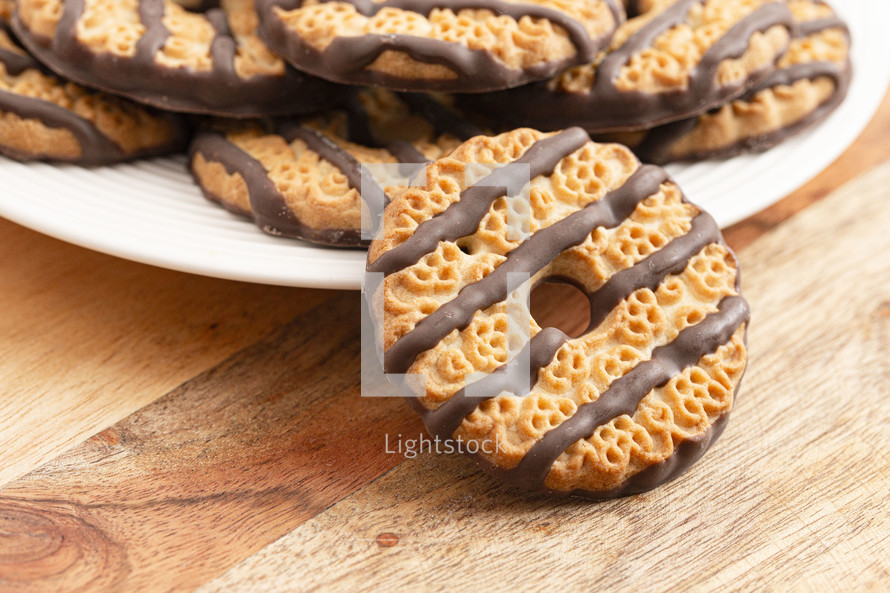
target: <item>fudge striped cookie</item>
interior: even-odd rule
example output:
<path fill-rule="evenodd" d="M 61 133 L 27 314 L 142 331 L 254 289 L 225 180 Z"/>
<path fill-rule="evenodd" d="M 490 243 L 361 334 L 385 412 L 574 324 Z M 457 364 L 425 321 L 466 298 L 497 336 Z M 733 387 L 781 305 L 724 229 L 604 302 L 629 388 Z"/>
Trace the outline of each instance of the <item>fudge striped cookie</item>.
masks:
<path fill-rule="evenodd" d="M 184 148 L 185 136 L 183 122 L 178 118 L 123 99 L 85 89 L 49 73 L 13 40 L 11 33 L 0 22 L 0 154 L 20 160 L 51 160 L 87 165 L 102 165 L 173 152 Z"/>
<path fill-rule="evenodd" d="M 621 131 L 641 129 L 694 116 L 737 97 L 771 73 L 777 60 L 787 50 L 793 25 L 791 13 L 783 0 L 653 0 L 640 3 L 645 10 L 619 28 L 608 51 L 601 52 L 592 62 L 566 70 L 548 81 L 506 91 L 464 97 L 466 108 L 479 110 L 494 121 L 507 127 L 522 125 L 551 130 L 577 125 L 593 132 Z"/>
<path fill-rule="evenodd" d="M 554 134 L 522 128 L 493 137 L 477 136 L 429 166 L 420 185 L 391 191 L 381 236 L 370 245 L 365 284 L 382 343 L 384 370 L 393 374 L 419 375 L 426 382 L 420 397 L 410 399 L 432 435 L 455 440 L 488 471 L 507 482 L 528 489 L 598 498 L 622 496 L 647 490 L 678 476 L 701 456 L 723 431 L 746 365 L 745 334 L 750 311 L 739 291 L 738 264 L 712 217 L 688 201 L 662 168 L 641 164 L 625 146 L 593 143 L 582 129 L 572 128 Z M 589 326 L 576 337 L 537 323 L 522 292 L 551 277 L 574 284 L 589 296 Z M 492 171 L 473 184 L 484 164 Z"/>
<path fill-rule="evenodd" d="M 207 197 L 232 211 L 253 219 L 260 228 L 272 234 L 294 237 L 325 245 L 349 247 L 366 246 L 368 241 L 362 238 L 362 212 L 381 211 L 387 198 L 382 187 L 367 174 L 363 183 L 362 164 L 421 163 L 438 158 L 479 131 L 443 103 L 424 95 L 396 94 L 380 89 L 362 89 L 337 112 L 298 121 L 277 121 L 270 128 L 258 124 L 226 130 L 207 130 L 198 134 L 192 142 L 189 161 L 192 175 Z"/>
<path fill-rule="evenodd" d="M 22 0 L 17 3 L 13 24 L 21 40 L 36 58 L 61 75 L 81 84 L 124 96 L 143 103 L 174 111 L 240 117 L 309 113 L 326 105 L 333 91 L 328 83 L 295 71 L 260 42 L 255 33 L 256 21 L 253 0 L 220 0 L 220 7 L 201 12 L 190 12 L 171 0 Z"/>
<path fill-rule="evenodd" d="M 530 81 L 546 79 L 569 66 L 588 62 L 606 44 L 625 15 L 618 0 L 588 0 L 581 2 L 551 0 L 257 0 L 261 36 L 272 49 L 303 71 L 337 82 L 381 86 L 397 90 L 477 92 L 517 86 Z"/>
<path fill-rule="evenodd" d="M 790 0 L 789 7 L 796 18 L 796 33 L 787 52 L 779 62 L 775 71 L 742 97 L 700 116 L 659 127 L 645 133 L 634 149 L 642 159 L 655 163 L 724 158 L 747 152 L 764 151 L 822 121 L 842 103 L 848 91 L 852 75 L 850 59 L 850 36 L 847 26 L 825 2 L 810 0 Z"/>

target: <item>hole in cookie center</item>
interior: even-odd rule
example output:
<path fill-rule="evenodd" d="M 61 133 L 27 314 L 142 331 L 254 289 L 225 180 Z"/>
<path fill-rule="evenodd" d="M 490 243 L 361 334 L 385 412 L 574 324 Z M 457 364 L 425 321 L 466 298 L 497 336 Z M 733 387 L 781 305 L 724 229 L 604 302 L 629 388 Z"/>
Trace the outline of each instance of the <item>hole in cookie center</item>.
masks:
<path fill-rule="evenodd" d="M 574 338 L 583 334 L 590 322 L 590 309 L 589 300 L 583 291 L 569 281 L 557 278 L 548 278 L 541 282 L 530 292 L 530 310 L 532 316 L 540 327 L 555 327 L 569 336 Z"/>

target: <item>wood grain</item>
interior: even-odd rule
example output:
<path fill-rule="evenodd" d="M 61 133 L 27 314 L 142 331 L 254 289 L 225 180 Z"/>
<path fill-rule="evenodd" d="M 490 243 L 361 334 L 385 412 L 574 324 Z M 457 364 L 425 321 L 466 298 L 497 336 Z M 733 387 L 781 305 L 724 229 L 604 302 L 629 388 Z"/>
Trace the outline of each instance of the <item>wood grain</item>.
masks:
<path fill-rule="evenodd" d="M 205 278 L 146 266 L 84 250 L 0 219 L 0 318 L 0 487 L 170 391 L 184 381 L 213 366 L 326 298 L 330 293 L 263 286 Z"/>
<path fill-rule="evenodd" d="M 362 454 L 382 447 L 386 434 L 420 430 L 419 422 L 399 399 L 361 399 L 358 372 L 358 293 L 340 293 L 273 334 L 44 466 L 0 491 L 0 592 L 132 591 L 189 591 L 281 536 L 398 463 L 393 456 Z"/>
<path fill-rule="evenodd" d="M 523 494 L 494 483 L 461 457 L 424 455 L 404 463 L 199 590 L 203 593 L 289 590 L 298 581 L 300 591 L 417 590 L 438 591 L 551 589 L 629 591 L 881 591 L 890 584 L 890 446 L 886 427 L 890 421 L 890 361 L 890 200 L 890 164 L 886 164 L 789 221 L 742 252 L 744 288 L 753 308 L 750 369 L 726 435 L 702 461 L 680 480 L 645 495 L 598 504 L 581 501 L 555 501 Z"/>

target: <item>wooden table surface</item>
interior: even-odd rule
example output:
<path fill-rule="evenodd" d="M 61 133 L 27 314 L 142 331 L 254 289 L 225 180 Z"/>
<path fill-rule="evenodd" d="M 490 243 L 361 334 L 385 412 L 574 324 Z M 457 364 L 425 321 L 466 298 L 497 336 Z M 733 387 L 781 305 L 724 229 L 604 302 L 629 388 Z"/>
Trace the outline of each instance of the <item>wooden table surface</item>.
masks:
<path fill-rule="evenodd" d="M 385 451 L 386 438 L 419 434 L 423 425 L 401 400 L 359 397 L 359 298 L 357 293 L 271 287 L 204 278 L 142 265 L 77 248 L 0 219 L 0 592 L 171 591 L 543 590 L 557 585 L 572 590 L 625 591 L 883 591 L 890 590 L 890 211 L 890 95 L 868 129 L 836 163 L 791 196 L 725 233 L 743 263 L 743 290 L 753 306 L 749 369 L 727 432 L 706 457 L 681 479 L 645 495 L 601 503 L 532 497 L 493 482 L 464 457 L 427 454 L 408 459 Z"/>

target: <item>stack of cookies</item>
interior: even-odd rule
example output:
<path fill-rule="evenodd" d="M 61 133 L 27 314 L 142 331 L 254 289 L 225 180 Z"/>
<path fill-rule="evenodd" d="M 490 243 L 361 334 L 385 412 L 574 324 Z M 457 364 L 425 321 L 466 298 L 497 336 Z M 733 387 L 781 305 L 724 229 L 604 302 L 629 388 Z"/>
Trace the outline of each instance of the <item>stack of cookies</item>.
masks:
<path fill-rule="evenodd" d="M 823 0 L 0 0 L 0 152 L 13 158 L 100 165 L 186 150 L 191 174 L 207 198 L 252 220 L 266 232 L 335 247 L 369 247 L 368 274 L 384 369 L 393 376 L 420 375 L 425 386 L 410 399 L 433 435 L 456 442 L 492 474 L 523 487 L 602 498 L 640 492 L 674 478 L 700 457 L 723 430 L 745 367 L 748 308 L 739 291 L 738 264 L 711 217 L 688 200 L 658 164 L 718 158 L 767 149 L 823 119 L 843 101 L 851 78 L 849 30 Z M 520 293 L 553 278 L 573 284 L 590 299 L 590 324 L 578 337 L 538 324 Z M 369 165 L 411 166 L 401 178 L 374 179 L 365 172 Z"/>
<path fill-rule="evenodd" d="M 360 233 L 362 200 L 358 163 L 423 162 L 441 157 L 472 136 L 527 127 L 546 132 L 579 125 L 598 140 L 619 142 L 632 148 L 644 161 L 656 163 L 728 157 L 742 152 L 764 150 L 823 119 L 844 99 L 850 80 L 849 31 L 822 0 L 179 0 L 0 0 L 0 152 L 10 157 L 98 165 L 180 151 L 190 142 L 190 170 L 207 197 L 251 218 L 267 232 L 334 246 L 367 246 Z"/>

